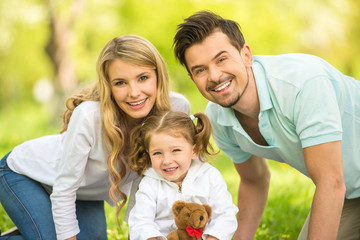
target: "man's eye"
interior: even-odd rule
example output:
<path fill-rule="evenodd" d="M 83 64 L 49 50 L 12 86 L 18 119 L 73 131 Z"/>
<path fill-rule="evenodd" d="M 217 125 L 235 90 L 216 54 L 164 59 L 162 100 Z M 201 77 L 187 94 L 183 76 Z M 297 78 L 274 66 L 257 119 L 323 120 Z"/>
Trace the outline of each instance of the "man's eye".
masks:
<path fill-rule="evenodd" d="M 221 58 L 217 61 L 220 63 L 226 60 L 226 58 L 224 57 Z"/>
<path fill-rule="evenodd" d="M 197 69 L 195 72 L 196 76 L 197 75 L 201 73 L 206 69 L 202 68 L 201 69 Z"/>

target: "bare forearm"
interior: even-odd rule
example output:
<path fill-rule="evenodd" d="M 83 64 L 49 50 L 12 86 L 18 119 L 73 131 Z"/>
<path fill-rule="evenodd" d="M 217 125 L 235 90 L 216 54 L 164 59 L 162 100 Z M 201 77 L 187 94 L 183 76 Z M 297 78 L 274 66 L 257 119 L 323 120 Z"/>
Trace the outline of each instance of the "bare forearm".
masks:
<path fill-rule="evenodd" d="M 341 141 L 335 141 L 304 148 L 304 157 L 307 170 L 316 187 L 310 218 L 308 236 L 308 240 L 325 239 L 336 239 L 346 190 L 343 173 L 343 169 L 341 145 Z"/>
<path fill-rule="evenodd" d="M 328 186 L 324 187 L 320 186 L 316 189 L 313 201 L 309 225 L 308 240 L 322 239 L 336 239 L 338 231 L 343 204 L 344 203 L 345 187 L 343 184 L 338 184 L 337 186 L 331 187 Z"/>
<path fill-rule="evenodd" d="M 238 204 L 239 210 L 237 217 L 238 223 L 238 227 L 235 235 L 234 236 L 234 240 L 243 240 L 253 239 L 256 233 L 258 227 L 260 223 L 263 212 L 267 201 L 268 191 L 269 185 L 265 184 L 262 186 L 258 186 L 256 187 L 252 185 L 241 184 L 239 190 Z"/>

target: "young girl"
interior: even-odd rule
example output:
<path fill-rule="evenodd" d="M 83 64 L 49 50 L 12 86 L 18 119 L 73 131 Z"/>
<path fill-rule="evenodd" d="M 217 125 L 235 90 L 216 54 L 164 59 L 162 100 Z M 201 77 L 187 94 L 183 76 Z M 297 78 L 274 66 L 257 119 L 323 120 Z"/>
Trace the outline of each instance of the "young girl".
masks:
<path fill-rule="evenodd" d="M 212 208 L 213 214 L 202 235 L 203 239 L 219 239 L 224 240 L 231 239 L 237 227 L 236 215 L 237 207 L 233 204 L 231 195 L 227 190 L 226 183 L 217 169 L 204 161 L 203 155 L 214 153 L 209 141 L 211 130 L 211 126 L 207 116 L 199 112 L 194 116 L 198 118 L 196 126 L 190 116 L 182 112 L 168 111 L 163 111 L 146 119 L 143 124 L 133 129 L 130 137 L 131 151 L 128 160 L 128 166 L 140 175 L 145 175 L 140 184 L 136 196 L 136 203 L 129 216 L 129 231 L 131 240 L 158 239 L 166 239 L 166 235 L 177 228 L 171 210 L 173 203 L 177 200 L 182 200 L 188 202 L 196 202 L 202 204 L 209 204 Z"/>
<path fill-rule="evenodd" d="M 171 94 L 169 99 L 168 84 L 169 80 L 164 62 L 156 48 L 144 38 L 132 34 L 112 39 L 103 49 L 97 60 L 98 83 L 93 87 L 73 96 L 66 101 L 67 110 L 64 115 L 64 126 L 62 134 L 46 136 L 26 142 L 16 147 L 0 161 L 0 202 L 21 233 L 16 239 L 37 239 L 56 240 L 69 239 L 100 240 L 107 239 L 104 200 L 111 204 L 119 200 L 125 203 L 132 181 L 137 175 L 128 171 L 124 157 L 129 146 L 129 132 L 135 125 L 140 124 L 147 116 L 162 110 L 170 110 L 170 105 L 177 109 L 190 113 L 190 104 L 181 94 Z M 109 189 L 112 198 L 109 197 Z M 11 237 L 0 238 L 11 239 Z"/>

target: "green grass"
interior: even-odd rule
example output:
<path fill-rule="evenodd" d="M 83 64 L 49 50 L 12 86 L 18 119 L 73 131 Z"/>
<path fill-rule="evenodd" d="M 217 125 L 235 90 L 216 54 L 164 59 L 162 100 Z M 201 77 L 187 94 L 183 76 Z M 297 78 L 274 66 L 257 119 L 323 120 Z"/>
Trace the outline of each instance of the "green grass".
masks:
<path fill-rule="evenodd" d="M 314 189 L 313 182 L 293 169 L 284 164 L 280 164 L 273 161 L 269 161 L 272 176 L 268 201 L 264 214 L 256 235 L 254 240 L 272 239 L 270 240 L 287 239 L 296 239 L 302 227 L 304 221 L 310 209 Z M 0 151 L 1 157 L 15 146 L 20 143 L 26 140 L 47 134 L 53 134 L 58 132 L 61 121 L 55 121 L 49 118 L 49 109 L 29 103 L 28 104 L 0 110 L 0 133 Z M 210 162 L 219 169 L 228 185 L 228 190 L 232 195 L 235 204 L 237 200 L 238 185 L 240 180 L 232 163 L 222 152 Z M 117 223 L 116 218 L 116 209 L 106 204 L 105 208 L 107 220 L 109 240 L 120 240 L 127 239 L 128 233 L 127 224 L 122 221 L 125 213 L 125 208 L 120 212 L 120 227 Z M 5 231 L 14 226 L 14 225 L 0 205 L 0 228 Z"/>

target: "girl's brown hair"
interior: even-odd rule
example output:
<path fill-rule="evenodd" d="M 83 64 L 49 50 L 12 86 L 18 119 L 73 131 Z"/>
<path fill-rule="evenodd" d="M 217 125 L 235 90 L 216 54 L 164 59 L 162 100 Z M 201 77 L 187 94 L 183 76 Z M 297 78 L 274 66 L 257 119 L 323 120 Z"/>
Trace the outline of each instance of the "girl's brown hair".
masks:
<path fill-rule="evenodd" d="M 162 111 L 147 118 L 142 125 L 135 127 L 130 134 L 130 145 L 131 147 L 129 155 L 127 158 L 128 165 L 131 170 L 136 171 L 139 175 L 143 175 L 147 168 L 151 166 L 150 156 L 148 152 L 150 142 L 152 134 L 161 132 L 164 133 L 179 137 L 180 136 L 185 138 L 190 144 L 195 145 L 195 150 L 198 154 L 200 160 L 205 161 L 204 155 L 214 155 L 215 153 L 213 148 L 210 142 L 210 138 L 212 129 L 210 121 L 206 115 L 202 113 L 197 113 L 193 116 L 198 119 L 196 125 L 191 117 L 183 112 L 171 111 Z"/>

